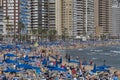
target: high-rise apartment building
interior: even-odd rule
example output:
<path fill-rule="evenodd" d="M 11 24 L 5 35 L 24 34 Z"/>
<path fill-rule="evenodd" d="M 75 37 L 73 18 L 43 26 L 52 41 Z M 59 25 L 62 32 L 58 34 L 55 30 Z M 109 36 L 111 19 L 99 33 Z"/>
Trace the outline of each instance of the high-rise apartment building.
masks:
<path fill-rule="evenodd" d="M 39 11 L 40 11 L 39 16 L 40 14 L 39 20 L 40 18 L 40 27 L 41 25 L 43 29 L 44 28 L 55 29 L 55 0 L 40 0 L 41 4 L 40 2 L 40 7 L 41 7 Z"/>
<path fill-rule="evenodd" d="M 40 27 L 44 28 L 48 28 L 48 0 L 39 0 L 39 21 Z"/>
<path fill-rule="evenodd" d="M 55 20 L 56 22 L 55 9 L 55 0 L 48 0 L 48 28 L 51 29 L 56 29 L 55 26 L 56 28 Z"/>
<path fill-rule="evenodd" d="M 72 1 L 74 0 L 61 0 L 62 2 L 61 1 L 62 5 L 61 4 L 62 8 L 61 11 L 62 9 L 61 13 L 62 11 L 62 18 L 61 16 L 62 20 L 61 18 L 62 22 L 62 29 L 61 27 L 63 35 L 66 34 L 66 36 L 72 37 Z"/>
<path fill-rule="evenodd" d="M 112 0 L 94 0 L 94 5 L 95 3 L 94 8 L 95 6 L 94 10 L 95 8 L 94 12 L 95 20 L 94 19 L 95 23 L 96 32 L 95 33 L 97 37 L 99 37 L 105 35 L 107 36 L 111 34 L 112 22 L 112 12 L 111 14 L 112 10 L 111 12 L 112 6 Z"/>
<path fill-rule="evenodd" d="M 42 14 L 40 12 L 42 5 L 41 7 L 42 2 L 39 1 L 41 0 L 31 0 L 31 27 L 37 29 L 39 27 L 40 21 L 40 17 L 39 19 L 40 16 L 38 15 Z"/>
<path fill-rule="evenodd" d="M 19 9 L 20 7 L 19 15 L 20 13 L 19 18 L 20 16 L 19 21 L 24 25 L 24 29 L 20 32 L 24 34 L 30 33 L 31 29 L 31 0 L 20 0 L 20 5 Z M 33 15 L 34 15 L 34 14 L 33 13 Z"/>
<path fill-rule="evenodd" d="M 120 5 L 120 0 L 112 0 L 112 7 L 119 7 Z"/>
<path fill-rule="evenodd" d="M 120 6 L 119 3 L 120 5 L 120 0 L 119 1 L 117 0 L 113 0 L 112 11 L 112 34 L 110 35 L 115 36 L 120 36 Z"/>
<path fill-rule="evenodd" d="M 73 12 L 73 19 L 72 17 L 73 21 L 73 33 L 74 37 L 82 35 L 83 36 L 87 36 L 95 34 L 94 33 L 94 0 L 73 0 L 73 8 L 72 6 Z"/>
<path fill-rule="evenodd" d="M 2 0 L 0 0 L 0 6 L 2 6 Z"/>
<path fill-rule="evenodd" d="M 3 13 L 2 4 L 2 0 L 0 0 L 0 35 L 2 35 L 3 31 Z"/>
<path fill-rule="evenodd" d="M 4 27 L 3 25 L 4 29 L 4 33 L 7 34 L 12 35 L 16 33 L 17 31 L 18 25 L 19 11 L 19 0 L 2 0 L 3 12 L 3 17 Z"/>
<path fill-rule="evenodd" d="M 55 20 L 56 24 L 55 22 L 56 26 L 55 24 L 56 27 L 57 35 L 61 36 L 62 34 L 62 0 L 54 0 L 56 1 L 55 4 Z"/>

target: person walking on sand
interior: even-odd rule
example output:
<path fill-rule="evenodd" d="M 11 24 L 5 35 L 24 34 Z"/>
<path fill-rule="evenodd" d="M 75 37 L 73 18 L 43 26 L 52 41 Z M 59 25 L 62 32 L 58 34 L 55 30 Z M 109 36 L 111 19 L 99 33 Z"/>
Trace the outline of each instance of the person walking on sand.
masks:
<path fill-rule="evenodd" d="M 65 55 L 66 61 L 68 60 L 68 54 Z"/>
<path fill-rule="evenodd" d="M 105 65 L 106 61 L 105 59 L 104 61 L 104 65 L 103 63 L 104 67 L 106 64 Z"/>
<path fill-rule="evenodd" d="M 70 55 L 68 55 L 68 63 L 70 60 Z"/>
<path fill-rule="evenodd" d="M 93 62 L 94 61 L 90 60 L 90 66 L 92 66 Z"/>

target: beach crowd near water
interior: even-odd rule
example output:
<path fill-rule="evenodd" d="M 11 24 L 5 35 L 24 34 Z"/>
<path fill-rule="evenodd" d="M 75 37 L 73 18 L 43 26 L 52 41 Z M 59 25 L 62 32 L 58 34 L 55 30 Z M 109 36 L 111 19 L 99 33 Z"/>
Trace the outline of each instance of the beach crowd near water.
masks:
<path fill-rule="evenodd" d="M 106 41 L 101 43 L 102 42 L 85 43 L 81 43 L 81 45 L 76 43 L 77 44 L 68 45 L 61 44 L 57 45 L 52 45 L 48 46 L 38 45 L 37 43 L 31 44 L 22 44 L 21 47 L 16 47 L 15 43 L 13 48 L 7 48 L 1 49 L 0 56 L 0 80 L 120 80 L 120 75 L 119 70 L 116 69 L 112 71 L 109 69 L 106 71 L 95 71 L 97 72 L 92 71 L 94 68 L 94 62 L 90 61 L 86 61 L 85 59 L 81 61 L 78 60 L 80 59 L 76 56 L 76 60 L 74 61 L 80 61 L 78 62 L 80 63 L 70 63 L 71 57 L 69 54 L 65 54 L 63 56 L 59 50 L 70 49 L 78 48 L 76 49 L 82 48 L 86 48 L 92 46 L 102 46 L 115 45 L 119 45 L 119 41 L 109 41 L 111 42 Z M 9 56 L 6 54 L 15 54 L 15 56 Z M 24 64 L 28 67 L 21 66 L 19 65 Z M 6 71 L 7 69 L 12 70 L 10 71 Z M 6 45 L 8 44 L 4 44 L 4 46 Z M 3 45 L 2 43 L 1 45 Z M 67 45 L 67 47 L 65 46 Z M 10 61 L 11 59 L 11 63 Z"/>

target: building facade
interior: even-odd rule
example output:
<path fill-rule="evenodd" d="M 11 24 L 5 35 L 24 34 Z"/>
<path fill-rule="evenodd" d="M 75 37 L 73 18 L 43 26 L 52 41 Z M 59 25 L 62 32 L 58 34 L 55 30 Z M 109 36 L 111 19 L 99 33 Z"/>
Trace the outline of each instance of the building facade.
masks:
<path fill-rule="evenodd" d="M 39 20 L 40 22 L 39 21 L 40 27 L 44 28 L 48 28 L 48 0 L 39 0 L 39 7 L 40 5 L 39 10 Z"/>
<path fill-rule="evenodd" d="M 3 31 L 3 16 L 2 7 L 0 5 L 0 35 L 2 35 Z"/>
<path fill-rule="evenodd" d="M 19 9 L 20 7 L 19 16 L 19 20 L 24 26 L 22 30 L 21 31 L 22 34 L 26 34 L 30 33 L 31 29 L 31 0 L 20 0 L 20 5 Z"/>
<path fill-rule="evenodd" d="M 55 19 L 56 21 L 55 16 L 55 0 L 40 0 L 41 2 L 40 8 L 41 7 L 39 11 L 40 11 L 40 15 L 39 13 L 40 17 L 41 18 L 39 18 L 41 22 L 40 23 L 42 27 L 42 28 L 55 29 Z"/>
<path fill-rule="evenodd" d="M 55 25 L 56 18 L 55 13 L 55 0 L 48 0 L 48 28 L 50 29 L 54 29 L 55 31 L 56 27 L 56 23 Z"/>
<path fill-rule="evenodd" d="M 116 0 L 114 0 L 112 7 L 112 36 L 120 36 L 120 4 L 119 6 L 120 2 L 120 1 Z"/>
<path fill-rule="evenodd" d="M 3 29 L 4 33 L 4 34 L 8 34 L 11 35 L 16 34 L 18 26 L 19 10 L 19 0 L 2 0 L 2 5 L 3 3 L 2 7 L 3 5 L 3 17 L 4 27 L 3 25 L 4 29 L 4 31 Z"/>
<path fill-rule="evenodd" d="M 0 0 L 0 35 L 4 34 L 3 33 L 3 12 L 2 5 L 2 1 Z"/>
<path fill-rule="evenodd" d="M 112 0 L 94 0 L 94 2 L 95 6 L 94 4 L 95 9 L 94 7 L 95 11 L 94 9 L 95 21 L 94 19 L 95 23 L 95 27 L 96 31 L 95 33 L 97 37 L 100 37 L 104 35 L 107 36 L 111 34 L 112 26 Z"/>
<path fill-rule="evenodd" d="M 94 34 L 94 0 L 73 0 L 73 33 L 74 37 L 79 36 L 90 36 L 88 35 Z"/>
<path fill-rule="evenodd" d="M 62 24 L 61 31 L 62 29 L 62 34 L 69 37 L 72 37 L 72 1 L 74 0 L 61 0 L 62 2 L 61 1 L 62 5 L 62 10 L 61 8 L 62 12 L 61 10 L 62 15 L 61 19 L 62 17 L 61 21 L 62 20 L 61 26 Z"/>
<path fill-rule="evenodd" d="M 31 0 L 31 27 L 37 29 L 39 25 L 39 9 L 42 7 L 39 7 L 39 4 L 42 3 L 38 1 L 40 0 Z"/>
<path fill-rule="evenodd" d="M 62 0 L 55 0 L 55 18 L 56 16 L 55 20 L 56 18 L 55 22 L 56 26 L 55 24 L 56 27 L 57 35 L 60 36 L 62 35 Z"/>

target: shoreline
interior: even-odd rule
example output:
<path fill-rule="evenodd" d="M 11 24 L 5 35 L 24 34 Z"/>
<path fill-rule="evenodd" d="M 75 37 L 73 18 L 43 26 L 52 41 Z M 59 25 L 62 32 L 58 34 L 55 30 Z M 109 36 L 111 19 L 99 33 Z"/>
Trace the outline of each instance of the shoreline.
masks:
<path fill-rule="evenodd" d="M 117 46 L 118 45 L 119 47 L 120 43 L 119 41 L 114 42 L 110 41 L 102 42 L 102 41 L 98 43 L 96 42 L 93 43 L 95 44 L 85 42 L 85 43 L 80 44 L 76 44 L 68 46 L 62 46 L 62 50 L 60 47 L 59 51 L 60 49 L 60 53 L 61 51 L 64 52 L 64 50 L 70 50 L 77 49 L 75 50 L 82 49 L 92 48 L 106 46 L 106 47 L 109 46 Z M 110 71 L 114 72 L 117 71 L 120 73 L 120 68 L 117 68 L 112 66 L 110 69 Z M 91 66 L 89 66 L 87 67 L 91 69 Z M 63 56 L 65 56 L 64 54 Z M 92 67 L 93 69 L 93 66 Z"/>
<path fill-rule="evenodd" d="M 110 46 L 115 46 L 120 45 L 120 44 L 119 40 L 118 42 L 114 42 L 110 41 L 104 42 L 100 41 L 102 42 L 95 42 L 91 43 L 87 42 L 81 43 L 74 43 L 73 45 L 65 46 L 62 45 L 60 49 L 61 50 L 66 50 L 79 49 L 91 48 L 91 47 L 95 48 L 93 47 L 98 47 L 107 46 L 105 47 Z"/>

